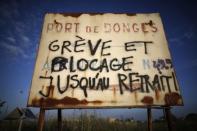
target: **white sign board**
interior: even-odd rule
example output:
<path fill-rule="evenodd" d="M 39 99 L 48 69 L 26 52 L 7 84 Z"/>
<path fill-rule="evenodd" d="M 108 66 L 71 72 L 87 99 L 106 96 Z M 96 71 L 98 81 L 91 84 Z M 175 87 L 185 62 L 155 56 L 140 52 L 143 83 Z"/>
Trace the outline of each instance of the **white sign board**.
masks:
<path fill-rule="evenodd" d="M 45 15 L 44 23 L 38 52 L 28 102 L 28 106 L 51 108 L 89 108 L 128 107 L 144 107 L 148 105 L 155 106 L 170 106 L 183 104 L 169 51 L 161 19 L 159 13 L 147 14 L 113 14 L 109 13 L 103 14 L 56 14 L 50 13 Z"/>

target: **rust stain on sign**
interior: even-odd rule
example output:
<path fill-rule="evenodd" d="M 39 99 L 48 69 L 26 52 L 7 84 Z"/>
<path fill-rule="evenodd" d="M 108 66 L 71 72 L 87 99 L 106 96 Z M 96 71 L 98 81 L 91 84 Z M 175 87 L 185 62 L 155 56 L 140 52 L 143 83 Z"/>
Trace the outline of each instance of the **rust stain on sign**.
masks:
<path fill-rule="evenodd" d="M 165 101 L 166 105 L 175 105 L 179 104 L 181 100 L 181 96 L 177 93 L 175 92 L 171 92 L 173 93 L 169 93 L 165 94 Z"/>
<path fill-rule="evenodd" d="M 79 17 L 83 14 L 89 14 L 91 16 L 100 15 L 104 15 L 107 13 L 56 13 L 65 17 L 71 16 L 72 17 L 77 17 L 75 18 Z M 124 13 L 128 16 L 135 16 L 138 14 L 134 13 Z M 119 13 L 109 13 L 112 14 L 121 14 Z"/>
<path fill-rule="evenodd" d="M 157 101 L 160 99 L 160 93 L 159 89 L 156 89 L 155 92 L 155 97 Z"/>
<path fill-rule="evenodd" d="M 144 98 L 140 101 L 143 103 L 147 105 L 152 105 L 153 103 L 153 98 L 150 96 L 144 96 Z"/>
<path fill-rule="evenodd" d="M 96 105 L 101 104 L 104 102 L 99 100 L 89 101 L 85 100 L 87 99 L 79 100 L 79 99 L 66 96 L 67 97 L 61 98 L 63 99 L 49 98 L 43 98 L 39 99 L 35 98 L 32 100 L 32 104 L 35 106 L 37 106 L 41 105 L 43 107 L 54 107 L 58 105 L 83 105 L 92 104 Z"/>

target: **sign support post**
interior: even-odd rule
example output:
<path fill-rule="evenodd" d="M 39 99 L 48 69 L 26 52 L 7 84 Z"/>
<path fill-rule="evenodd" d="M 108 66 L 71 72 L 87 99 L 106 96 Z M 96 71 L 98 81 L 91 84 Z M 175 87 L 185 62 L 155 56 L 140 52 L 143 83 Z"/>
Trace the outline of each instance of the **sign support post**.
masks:
<path fill-rule="evenodd" d="M 58 109 L 58 131 L 62 131 L 62 110 L 60 109 Z"/>
<path fill-rule="evenodd" d="M 44 108 L 40 108 L 39 117 L 38 122 L 38 126 L 37 131 L 42 131 L 43 129 L 44 123 L 45 113 L 45 109 Z"/>
<path fill-rule="evenodd" d="M 168 127 L 168 131 L 172 131 L 173 129 L 172 121 L 171 110 L 170 112 L 171 107 L 164 108 L 165 112 L 164 110 L 165 113 L 165 116 L 167 121 Z"/>
<path fill-rule="evenodd" d="M 149 107 L 147 108 L 148 122 L 148 131 L 152 131 L 152 116 L 151 107 Z"/>

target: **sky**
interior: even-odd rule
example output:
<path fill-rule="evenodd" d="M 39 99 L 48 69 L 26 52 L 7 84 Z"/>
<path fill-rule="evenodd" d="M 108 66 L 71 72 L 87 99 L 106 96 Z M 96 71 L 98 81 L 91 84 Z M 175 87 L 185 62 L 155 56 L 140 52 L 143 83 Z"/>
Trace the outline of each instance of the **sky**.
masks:
<path fill-rule="evenodd" d="M 35 61 L 36 54 L 39 43 L 43 21 L 44 14 L 48 12 L 66 12 L 89 13 L 101 12 L 102 13 L 153 13 L 157 12 L 161 15 L 173 62 L 180 88 L 183 98 L 184 106 L 172 108 L 172 112 L 179 117 L 182 117 L 191 112 L 197 113 L 197 106 L 196 97 L 197 89 L 196 85 L 197 67 L 197 16 L 196 11 L 197 3 L 188 0 L 184 1 L 179 0 L 175 1 L 149 0 L 136 0 L 132 1 L 122 0 L 67 0 L 60 0 L 56 1 L 52 0 L 1 0 L 0 3 L 0 75 L 0 100 L 6 100 L 5 108 L 1 109 L 3 113 L 8 108 L 8 112 L 16 107 L 26 107 Z M 97 110 L 98 114 L 105 116 L 124 117 L 136 117 L 136 119 L 142 119 L 146 118 L 146 110 L 140 109 L 103 109 L 101 110 Z M 154 117 L 157 117 L 161 115 L 161 111 L 153 110 Z M 74 110 L 65 110 L 64 112 L 68 114 Z M 30 108 L 37 114 L 38 109 Z M 87 111 L 94 112 L 94 110 L 84 110 Z M 0 115 L 6 114 L 2 113 Z"/>

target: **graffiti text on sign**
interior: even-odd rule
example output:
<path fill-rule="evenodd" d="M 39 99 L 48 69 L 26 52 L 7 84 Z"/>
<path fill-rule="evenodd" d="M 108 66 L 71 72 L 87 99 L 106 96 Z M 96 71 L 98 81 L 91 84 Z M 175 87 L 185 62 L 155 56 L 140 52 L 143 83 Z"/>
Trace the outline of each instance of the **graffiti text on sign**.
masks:
<path fill-rule="evenodd" d="M 111 48 L 110 43 L 112 43 L 112 40 L 105 40 L 99 39 L 93 44 L 91 40 L 87 40 L 79 36 L 75 36 L 77 40 L 73 42 L 66 40 L 59 44 L 57 40 L 50 42 L 48 49 L 53 52 L 60 51 L 62 56 L 57 56 L 52 59 L 51 64 L 51 73 L 56 73 L 61 72 L 65 70 L 69 71 L 71 73 L 75 73 L 78 71 L 90 71 L 97 72 L 94 77 L 79 77 L 78 74 L 71 74 L 64 76 L 63 82 L 65 80 L 67 85 L 61 86 L 62 80 L 61 75 L 57 75 L 56 79 L 53 76 L 40 76 L 41 79 L 46 79 L 50 80 L 50 89 L 54 84 L 57 88 L 59 93 L 62 94 L 70 88 L 74 89 L 79 88 L 83 90 L 85 97 L 88 97 L 87 89 L 101 90 L 103 91 L 109 89 L 110 83 L 110 77 L 100 77 L 100 73 L 105 71 L 106 73 L 111 71 L 115 72 L 121 70 L 125 72 L 129 71 L 132 73 L 125 74 L 117 73 L 117 80 L 119 84 L 119 90 L 121 95 L 126 90 L 131 92 L 139 90 L 143 93 L 149 93 L 151 89 L 153 91 L 157 90 L 161 91 L 165 91 L 167 86 L 168 92 L 171 92 L 171 86 L 174 86 L 177 91 L 175 77 L 172 71 L 172 75 L 168 76 L 155 74 L 152 81 L 149 75 L 145 74 L 140 74 L 137 72 L 132 71 L 131 65 L 133 64 L 133 56 L 123 57 L 120 59 L 114 58 L 109 60 L 105 58 L 106 57 L 110 56 L 111 54 L 109 49 Z M 126 52 L 137 51 L 136 44 L 143 43 L 144 51 L 144 55 L 148 54 L 147 48 L 154 42 L 151 41 L 132 41 L 124 43 L 123 47 Z M 85 51 L 89 51 L 90 56 L 94 56 L 98 52 L 103 58 L 99 60 L 95 58 L 88 60 L 85 58 L 76 59 L 74 56 L 66 57 L 65 54 L 73 52 L 78 53 L 82 53 Z M 165 61 L 167 64 L 171 64 L 170 58 L 164 61 L 159 59 L 157 62 L 153 61 L 153 67 L 157 69 L 161 69 L 166 68 Z M 40 91 L 41 96 L 49 97 L 49 90 L 46 95 Z M 132 87 L 137 83 L 141 86 L 138 88 Z M 149 64 L 144 62 L 144 67 Z M 58 83 L 53 83 L 54 78 Z M 84 48 L 85 44 L 88 48 Z"/>

